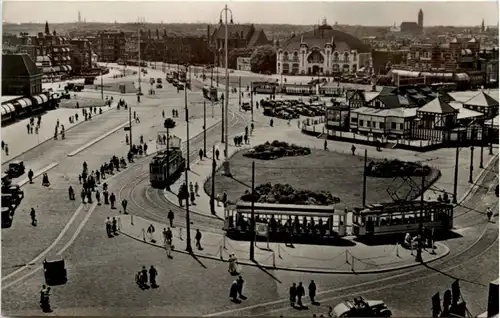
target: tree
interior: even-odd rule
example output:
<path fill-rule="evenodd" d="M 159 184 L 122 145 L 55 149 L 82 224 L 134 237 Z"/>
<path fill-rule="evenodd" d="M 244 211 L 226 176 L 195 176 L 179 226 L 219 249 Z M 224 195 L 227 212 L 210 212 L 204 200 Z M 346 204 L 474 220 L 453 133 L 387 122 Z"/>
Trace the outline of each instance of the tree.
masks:
<path fill-rule="evenodd" d="M 254 52 L 254 48 L 236 48 L 229 51 L 228 56 L 228 67 L 234 69 L 238 68 L 237 67 L 237 58 L 240 57 L 251 57 L 252 53 Z"/>
<path fill-rule="evenodd" d="M 251 56 L 251 68 L 252 72 L 259 73 L 268 73 L 272 74 L 276 73 L 277 52 L 273 46 L 269 45 L 265 45 L 257 48 L 255 50 Z"/>
<path fill-rule="evenodd" d="M 164 122 L 164 128 L 167 129 L 167 138 L 169 134 L 169 130 L 175 128 L 176 124 L 176 122 L 171 118 L 166 118 Z"/>

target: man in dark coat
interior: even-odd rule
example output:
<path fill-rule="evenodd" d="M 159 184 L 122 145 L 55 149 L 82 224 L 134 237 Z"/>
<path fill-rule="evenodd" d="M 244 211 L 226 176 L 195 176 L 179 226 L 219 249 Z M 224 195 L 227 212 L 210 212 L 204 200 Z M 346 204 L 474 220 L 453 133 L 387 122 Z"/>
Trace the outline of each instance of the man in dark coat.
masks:
<path fill-rule="evenodd" d="M 28 173 L 28 176 L 30 184 L 34 183 L 33 182 L 33 179 L 34 175 L 33 171 L 30 169 Z"/>
<path fill-rule="evenodd" d="M 301 281 L 300 283 L 299 281 L 299 285 L 297 287 L 297 303 L 300 308 L 302 308 L 303 307 L 302 298 L 305 294 L 305 292 L 304 288 Z"/>
<path fill-rule="evenodd" d="M 115 206 L 116 198 L 114 194 L 115 193 L 111 193 L 109 200 L 110 200 L 111 208 L 111 209 L 115 209 Z"/>
<path fill-rule="evenodd" d="M 352 145 L 351 149 L 353 157 L 355 154 L 356 149 L 355 145 Z"/>
<path fill-rule="evenodd" d="M 291 307 L 295 307 L 296 298 L 297 294 L 297 288 L 295 283 L 292 283 L 294 284 L 290 287 L 289 291 L 290 303 Z"/>
<path fill-rule="evenodd" d="M 220 153 L 218 148 L 217 150 L 216 148 L 215 154 L 216 156 L 216 160 L 219 160 Z"/>
<path fill-rule="evenodd" d="M 316 285 L 314 281 L 315 280 L 311 280 L 311 281 L 308 287 L 309 292 L 309 296 L 312 304 L 315 304 L 316 289 Z"/>
<path fill-rule="evenodd" d="M 199 152 L 200 161 L 203 160 L 203 155 L 204 153 L 202 149 L 200 149 Z"/>
<path fill-rule="evenodd" d="M 149 270 L 150 284 L 152 288 L 156 288 L 159 286 L 156 283 L 156 278 L 158 274 L 157 270 L 152 266 L 151 266 Z"/>
<path fill-rule="evenodd" d="M 230 288 L 230 292 L 229 296 L 232 301 L 235 302 L 239 302 L 238 298 L 237 300 L 238 292 L 239 285 L 237 280 L 236 280 L 234 281 L 233 281 Z"/>
<path fill-rule="evenodd" d="M 143 266 L 141 271 L 141 275 L 142 283 L 144 288 L 148 288 L 147 281 L 148 283 L 148 272 L 145 266 Z"/>
<path fill-rule="evenodd" d="M 167 218 L 168 218 L 170 223 L 170 227 L 172 227 L 173 229 L 174 225 L 173 227 L 174 214 L 172 210 L 169 210 Z"/>
<path fill-rule="evenodd" d="M 198 228 L 196 231 L 195 239 L 196 241 L 196 247 L 200 250 L 202 250 L 201 241 L 200 243 L 202 236 L 202 235 Z"/>
<path fill-rule="evenodd" d="M 128 201 L 125 199 L 122 200 L 122 205 L 124 214 L 127 214 L 126 210 L 127 208 Z"/>
<path fill-rule="evenodd" d="M 69 200 L 75 200 L 74 190 L 73 189 L 71 185 L 70 185 L 68 189 Z"/>

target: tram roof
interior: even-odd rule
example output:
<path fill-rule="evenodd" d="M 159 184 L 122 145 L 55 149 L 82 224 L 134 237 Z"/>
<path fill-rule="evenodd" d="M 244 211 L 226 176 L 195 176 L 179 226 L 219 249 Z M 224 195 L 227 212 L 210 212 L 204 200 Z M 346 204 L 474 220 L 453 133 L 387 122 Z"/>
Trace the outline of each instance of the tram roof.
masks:
<path fill-rule="evenodd" d="M 356 209 L 353 213 L 360 214 L 367 214 L 389 212 L 397 212 L 398 209 L 403 209 L 414 208 L 417 212 L 420 208 L 422 203 L 421 201 L 407 201 L 403 202 L 392 202 L 388 203 L 372 204 L 363 209 Z M 448 203 L 436 201 L 424 201 L 424 208 L 433 207 L 452 207 L 452 205 Z"/>
<path fill-rule="evenodd" d="M 305 212 L 307 215 L 320 214 L 337 214 L 346 212 L 342 209 L 337 209 L 332 205 L 323 206 L 317 205 L 304 205 L 282 204 L 260 203 L 254 203 L 254 212 L 258 214 L 275 214 L 298 215 L 303 215 Z M 232 208 L 237 210 L 239 212 L 250 212 L 252 207 L 252 203 L 250 202 L 241 201 L 236 203 Z"/>

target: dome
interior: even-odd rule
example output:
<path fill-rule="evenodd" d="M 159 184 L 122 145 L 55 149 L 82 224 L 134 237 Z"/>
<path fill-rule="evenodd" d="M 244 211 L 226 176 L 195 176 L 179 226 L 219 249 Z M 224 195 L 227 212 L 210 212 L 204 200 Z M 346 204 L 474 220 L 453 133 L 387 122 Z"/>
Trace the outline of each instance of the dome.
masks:
<path fill-rule="evenodd" d="M 293 36 L 284 43 L 281 49 L 291 51 L 300 49 L 301 39 L 310 48 L 316 46 L 323 48 L 326 43 L 331 43 L 332 37 L 337 51 L 356 50 L 360 53 L 366 53 L 370 52 L 370 47 L 357 38 L 347 33 L 334 29 L 328 25 L 322 25 L 315 29 L 296 36 Z"/>

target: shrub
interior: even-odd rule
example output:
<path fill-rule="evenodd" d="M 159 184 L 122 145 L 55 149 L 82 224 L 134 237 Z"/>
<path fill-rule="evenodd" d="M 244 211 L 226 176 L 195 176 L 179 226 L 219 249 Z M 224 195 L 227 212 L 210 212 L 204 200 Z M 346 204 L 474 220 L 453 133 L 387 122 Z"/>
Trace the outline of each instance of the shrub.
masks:
<path fill-rule="evenodd" d="M 249 151 L 243 154 L 244 156 L 257 159 L 267 160 L 271 160 L 288 156 L 303 156 L 311 154 L 310 148 L 302 147 L 293 144 L 289 145 L 288 143 L 275 140 L 271 143 L 267 142 L 264 144 L 258 145 Z"/>

